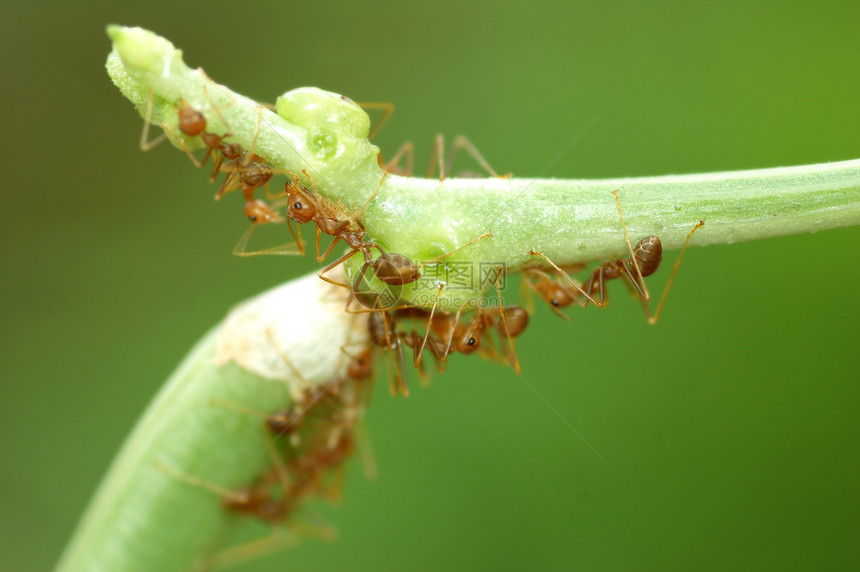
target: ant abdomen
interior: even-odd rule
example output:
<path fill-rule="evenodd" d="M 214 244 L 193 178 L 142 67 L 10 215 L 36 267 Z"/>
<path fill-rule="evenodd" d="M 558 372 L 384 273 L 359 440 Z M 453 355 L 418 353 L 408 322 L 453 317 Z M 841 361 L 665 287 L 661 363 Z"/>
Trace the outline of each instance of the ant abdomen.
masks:
<path fill-rule="evenodd" d="M 646 277 L 654 273 L 658 268 L 662 259 L 662 244 L 659 238 L 655 234 L 640 240 L 636 245 L 633 253 L 637 263 L 641 276 Z"/>
<path fill-rule="evenodd" d="M 512 305 L 504 308 L 503 313 L 504 323 L 502 327 L 507 327 L 507 334 L 511 337 L 516 337 L 524 331 L 528 325 L 529 321 L 529 315 L 527 311 L 520 306 Z"/>
<path fill-rule="evenodd" d="M 199 135 L 205 131 L 207 124 L 206 120 L 203 114 L 193 108 L 181 99 L 178 115 L 180 130 L 186 135 L 191 137 Z"/>
<path fill-rule="evenodd" d="M 273 174 L 272 170 L 266 163 L 259 161 L 253 161 L 244 168 L 240 176 L 241 182 L 252 190 L 264 186 L 272 178 Z"/>
<path fill-rule="evenodd" d="M 297 429 L 305 412 L 304 412 L 301 407 L 294 406 L 279 412 L 266 420 L 265 424 L 271 432 L 277 436 L 291 434 Z"/>
<path fill-rule="evenodd" d="M 408 257 L 397 253 L 385 253 L 371 263 L 375 274 L 378 279 L 383 282 L 390 285 L 403 285 L 416 281 L 420 276 L 419 267 L 412 262 Z"/>

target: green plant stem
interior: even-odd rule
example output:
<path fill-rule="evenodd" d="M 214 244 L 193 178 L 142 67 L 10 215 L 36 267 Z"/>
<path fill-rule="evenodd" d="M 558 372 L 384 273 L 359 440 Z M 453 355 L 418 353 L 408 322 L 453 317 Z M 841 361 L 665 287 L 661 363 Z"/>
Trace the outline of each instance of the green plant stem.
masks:
<path fill-rule="evenodd" d="M 361 320 L 343 313 L 344 289 L 322 285 L 314 273 L 263 294 L 233 311 L 226 321 L 205 335 L 163 387 L 126 441 L 97 492 L 56 570 L 78 572 L 86 570 L 183 572 L 204 567 L 208 559 L 225 547 L 226 537 L 239 520 L 236 514 L 223 509 L 217 493 L 189 483 L 178 475 L 199 479 L 227 490 L 249 485 L 270 466 L 271 438 L 258 417 L 235 410 L 235 405 L 266 414 L 289 406 L 292 396 L 306 383 L 315 384 L 330 381 L 341 372 L 346 358 L 340 347 L 364 335 Z M 302 381 L 297 377 L 296 370 L 302 371 Z"/>
<path fill-rule="evenodd" d="M 173 133 L 179 133 L 175 109 L 180 99 L 205 112 L 212 130 L 232 133 L 232 140 L 254 150 L 280 169 L 301 173 L 307 185 L 315 184 L 320 194 L 355 211 L 368 201 L 361 218 L 370 238 L 383 247 L 426 265 L 448 271 L 453 263 L 504 265 L 509 272 L 520 270 L 524 264 L 537 259 L 529 253 L 535 249 L 562 266 L 620 257 L 628 252 L 613 191 L 617 189 L 632 241 L 656 233 L 667 249 L 678 248 L 698 220 L 707 224 L 695 234 L 690 244 L 715 244 L 815 231 L 860 223 L 860 160 L 786 168 L 676 176 L 599 180 L 495 179 L 447 179 L 443 181 L 389 175 L 384 179 L 377 160 L 378 149 L 366 140 L 370 120 L 358 106 L 341 96 L 313 88 L 294 89 L 277 100 L 278 115 L 210 80 L 203 72 L 185 67 L 180 52 L 164 39 L 139 29 L 111 27 L 115 50 L 107 62 L 110 75 L 126 96 L 143 112 L 150 88 L 155 95 L 153 111 Z M 443 277 L 429 285 L 424 281 L 405 286 L 399 291 L 400 303 L 429 307 Z M 486 282 L 464 290 L 444 289 L 438 303 L 447 308 L 457 307 L 461 300 L 484 297 L 493 284 Z M 489 231 L 493 236 L 438 260 Z M 363 261 L 356 255 L 347 266 L 351 277 Z M 372 279 L 370 285 L 381 291 L 385 286 Z"/>

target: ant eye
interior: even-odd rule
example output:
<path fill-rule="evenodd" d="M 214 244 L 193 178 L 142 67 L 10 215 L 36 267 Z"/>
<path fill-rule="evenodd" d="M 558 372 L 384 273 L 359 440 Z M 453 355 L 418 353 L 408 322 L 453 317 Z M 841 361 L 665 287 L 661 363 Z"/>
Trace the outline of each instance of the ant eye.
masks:
<path fill-rule="evenodd" d="M 559 307 L 559 303 L 557 300 L 553 299 L 550 302 L 552 306 L 557 307 Z"/>
<path fill-rule="evenodd" d="M 252 215 L 251 215 L 248 217 L 251 222 L 256 222 L 257 218 L 256 216 Z"/>
<path fill-rule="evenodd" d="M 474 338 L 469 338 L 467 343 L 471 346 L 475 345 L 476 342 Z"/>
<path fill-rule="evenodd" d="M 303 207 L 302 203 L 298 201 L 294 203 L 293 207 L 297 210 L 301 210 Z"/>

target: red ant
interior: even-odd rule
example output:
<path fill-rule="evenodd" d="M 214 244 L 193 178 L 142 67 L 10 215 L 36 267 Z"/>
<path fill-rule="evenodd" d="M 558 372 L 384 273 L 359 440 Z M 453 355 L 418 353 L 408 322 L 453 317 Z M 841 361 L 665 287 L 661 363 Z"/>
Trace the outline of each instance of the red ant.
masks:
<path fill-rule="evenodd" d="M 322 279 L 335 285 L 346 286 L 326 278 L 324 274 L 358 252 L 363 253 L 366 261 L 371 262 L 371 248 L 381 249 L 373 242 L 364 240 L 366 232 L 360 220 L 360 214 L 348 214 L 344 207 L 319 195 L 316 190 L 316 183 L 307 171 L 302 171 L 311 182 L 312 190 L 300 183 L 298 176 L 292 173 L 293 181 L 289 181 L 284 185 L 288 205 L 287 214 L 290 220 L 301 224 L 313 221 L 316 225 L 316 237 L 315 248 L 317 261 L 320 262 L 328 257 L 339 241 L 343 240 L 352 250 L 323 269 L 319 274 Z M 336 237 L 321 256 L 319 243 L 321 232 Z M 362 214 L 366 207 L 375 196 L 388 174 L 384 174 L 374 193 L 357 212 Z"/>
<path fill-rule="evenodd" d="M 189 137 L 200 137 L 207 150 L 202 160 L 197 160 L 182 138 L 163 122 L 159 123 L 165 133 L 151 141 L 147 142 L 152 113 L 153 93 L 150 89 L 146 110 L 144 127 L 141 135 L 140 146 L 142 151 L 147 152 L 162 142 L 169 133 L 196 167 L 201 168 L 213 157 L 213 167 L 210 177 L 210 182 L 214 182 L 215 178 L 220 170 L 225 156 L 231 159 L 240 158 L 242 151 L 240 146 L 223 141 L 232 135 L 228 132 L 222 135 L 206 131 L 207 121 L 204 115 L 199 111 L 195 109 L 184 99 L 179 99 L 176 105 L 179 128 L 183 135 Z M 204 95 L 223 124 L 227 125 L 219 109 L 211 100 L 204 85 Z"/>
<path fill-rule="evenodd" d="M 216 196 L 216 200 L 234 189 L 241 188 L 245 200 L 244 214 L 253 224 L 241 238 L 234 249 L 234 255 L 249 256 L 261 254 L 297 254 L 284 245 L 253 252 L 246 252 L 247 242 L 257 225 L 269 223 L 281 223 L 287 220 L 278 214 L 270 205 L 253 197 L 255 189 L 265 186 L 268 199 L 278 198 L 268 191 L 268 184 L 275 171 L 268 166 L 263 158 L 251 151 L 246 151 L 238 144 L 228 143 L 224 140 L 232 135 L 228 132 L 222 135 L 207 131 L 207 121 L 203 113 L 195 109 L 183 98 L 176 103 L 179 128 L 183 135 L 189 137 L 200 137 L 207 150 L 201 161 L 197 159 L 182 139 L 176 135 L 163 121 L 161 125 L 166 134 L 171 134 L 195 166 L 202 168 L 212 156 L 214 162 L 209 181 L 214 182 L 218 173 L 225 169 L 228 173 Z M 152 91 L 150 91 L 147 107 L 144 129 L 141 138 L 141 147 L 145 152 L 164 140 L 164 135 L 151 142 L 147 142 L 152 108 Z M 223 124 L 228 125 L 219 109 L 209 97 L 204 85 L 204 94 Z M 290 231 L 299 249 L 298 254 L 303 254 L 303 245 L 290 226 Z M 262 107 L 258 107 L 256 140 L 259 131 Z M 223 164 L 225 158 L 230 160 L 228 167 Z"/>
<path fill-rule="evenodd" d="M 651 235 L 638 241 L 634 248 L 631 244 L 624 219 L 617 189 L 613 194 L 617 204 L 630 256 L 607 261 L 599 265 L 592 273 L 591 277 L 580 287 L 570 276 L 541 253 L 530 250 L 530 254 L 542 257 L 560 272 L 575 288 L 556 279 L 539 270 L 529 270 L 538 277 L 537 282 L 526 281 L 527 285 L 537 293 L 557 313 L 567 318 L 557 310 L 569 305 L 575 301 L 584 307 L 592 303 L 602 308 L 608 301 L 605 285 L 608 280 L 622 278 L 629 288 L 635 289 L 635 293 L 641 302 L 649 323 L 654 324 L 658 321 L 666 298 L 673 282 L 691 236 L 704 224 L 704 220 L 699 221 L 687 236 L 655 313 L 651 314 L 647 304 L 651 299 L 643 278 L 655 273 L 662 260 L 662 243 L 657 236 Z M 573 271 L 580 270 L 580 265 L 568 268 Z M 586 299 L 581 301 L 580 296 Z"/>
<path fill-rule="evenodd" d="M 360 220 L 360 216 L 379 191 L 387 175 L 385 172 L 375 191 L 355 213 L 348 213 L 345 207 L 318 194 L 314 180 L 306 170 L 302 172 L 311 182 L 312 190 L 300 183 L 298 176 L 292 173 L 293 181 L 285 184 L 288 206 L 287 212 L 289 219 L 300 224 L 311 222 L 316 224 L 315 252 L 318 261 L 324 261 L 342 239 L 352 250 L 322 269 L 319 273 L 320 278 L 332 284 L 351 289 L 355 294 L 355 288 L 329 279 L 325 274 L 357 253 L 362 253 L 365 261 L 354 282 L 360 284 L 368 268 L 372 268 L 380 280 L 390 285 L 403 285 L 416 281 L 420 276 L 420 266 L 415 264 L 406 256 L 395 253 L 388 253 L 372 240 L 365 240 L 366 231 Z M 320 254 L 319 240 L 322 233 L 335 237 L 324 253 Z M 469 245 L 492 235 L 488 233 L 450 253 L 443 255 L 425 263 L 434 262 L 452 255 Z M 374 249 L 382 253 L 374 260 L 372 253 Z"/>

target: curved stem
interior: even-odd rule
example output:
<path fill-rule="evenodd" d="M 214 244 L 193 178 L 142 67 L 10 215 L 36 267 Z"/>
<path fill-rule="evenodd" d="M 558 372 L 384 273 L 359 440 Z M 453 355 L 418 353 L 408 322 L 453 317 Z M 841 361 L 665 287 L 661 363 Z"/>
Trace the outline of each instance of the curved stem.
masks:
<path fill-rule="evenodd" d="M 229 491 L 250 484 L 270 467 L 271 437 L 258 417 L 237 411 L 236 406 L 267 413 L 286 407 L 304 385 L 328 382 L 341 373 L 347 359 L 340 347 L 365 335 L 361 320 L 343 313 L 344 290 L 324 284 L 314 274 L 290 282 L 241 305 L 197 344 L 152 402 L 116 458 L 59 563 L 57 571 L 104 570 L 152 570 L 185 572 L 204 566 L 207 559 L 224 548 L 225 537 L 239 521 L 236 514 L 223 509 L 215 492 L 191 484 L 176 475 L 194 478 Z M 296 326 L 310 323 L 310 329 Z"/>

